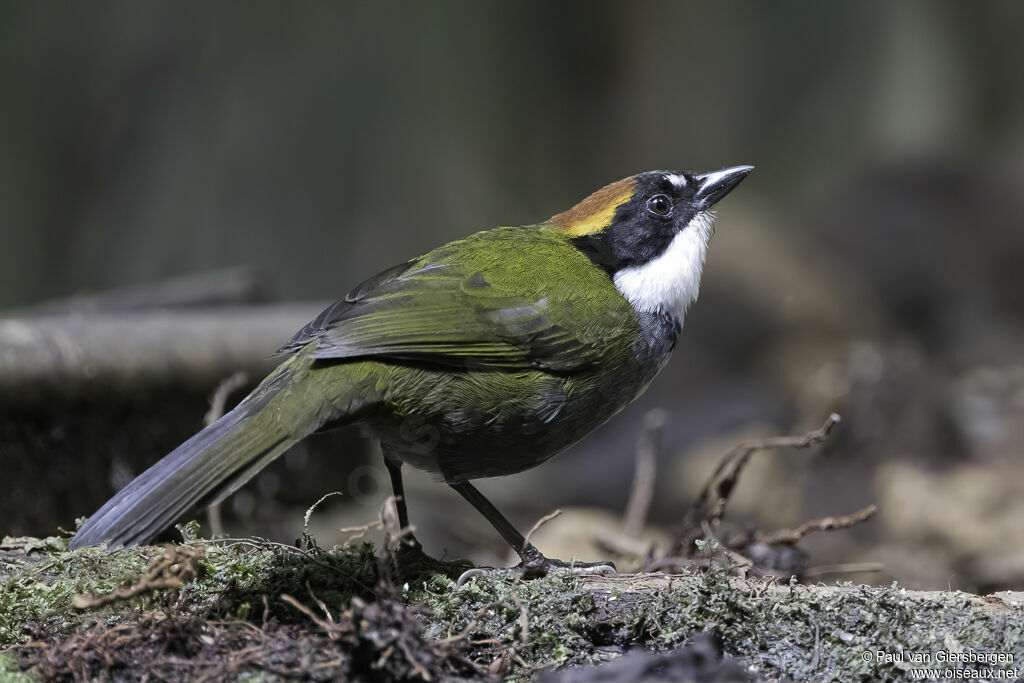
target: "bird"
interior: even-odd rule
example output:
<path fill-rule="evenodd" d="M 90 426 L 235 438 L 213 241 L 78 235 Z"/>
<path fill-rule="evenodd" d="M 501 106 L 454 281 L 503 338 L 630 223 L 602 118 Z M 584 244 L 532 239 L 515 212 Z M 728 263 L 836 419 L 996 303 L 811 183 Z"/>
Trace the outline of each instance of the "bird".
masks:
<path fill-rule="evenodd" d="M 472 484 L 473 480 L 514 474 L 539 465 L 574 444 L 636 399 L 670 359 L 690 306 L 697 298 L 714 219 L 713 207 L 754 169 L 745 164 L 711 172 L 645 171 L 607 185 L 542 223 L 481 231 L 385 270 L 359 284 L 297 332 L 278 352 L 284 360 L 236 407 L 180 445 L 120 490 L 77 530 L 70 548 L 105 544 L 110 548 L 145 543 L 199 504 L 219 504 L 280 455 L 311 433 L 347 424 L 362 424 L 377 438 L 392 485 L 399 526 L 410 529 L 402 472 L 405 464 L 432 473 L 477 509 L 520 557 L 519 570 L 539 575 L 570 564 L 541 554 Z M 615 570 L 609 563 L 573 563 L 575 569 Z M 406 542 L 421 547 L 410 533 Z"/>

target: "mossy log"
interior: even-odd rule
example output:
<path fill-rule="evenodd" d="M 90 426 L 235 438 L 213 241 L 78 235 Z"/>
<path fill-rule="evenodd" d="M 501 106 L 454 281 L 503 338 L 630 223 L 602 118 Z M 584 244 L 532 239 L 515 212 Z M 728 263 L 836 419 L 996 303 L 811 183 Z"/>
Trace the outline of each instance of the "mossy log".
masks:
<path fill-rule="evenodd" d="M 202 308 L 127 310 L 0 318 L 0 402 L 16 402 L 23 410 L 26 403 L 140 393 L 165 385 L 208 391 L 240 369 L 261 377 L 277 363 L 269 356 L 324 307 L 324 303 L 295 303 L 276 305 L 224 306 Z"/>
<path fill-rule="evenodd" d="M 0 317 L 18 318 L 123 311 L 209 308 L 221 306 L 267 303 L 270 299 L 269 288 L 257 269 L 245 266 L 183 275 L 153 282 L 125 286 L 98 292 L 80 292 L 64 298 L 48 300 L 24 307 L 0 312 Z"/>
<path fill-rule="evenodd" d="M 552 680 L 602 680 L 597 670 L 573 668 L 601 664 L 614 667 L 650 653 L 683 653 L 696 634 L 711 634 L 722 656 L 695 658 L 701 665 L 683 677 L 711 680 L 729 666 L 728 678 L 788 677 L 798 680 L 912 680 L 911 668 L 952 668 L 976 679 L 985 668 L 1010 673 L 1024 661 L 1024 594 L 1006 592 L 983 597 L 957 592 L 918 592 L 897 587 L 780 585 L 738 579 L 717 568 L 679 575 L 656 574 L 582 578 L 561 572 L 528 582 L 511 577 L 478 577 L 457 588 L 444 572 L 396 577 L 390 556 L 378 557 L 370 545 L 329 550 L 301 549 L 254 540 L 186 541 L 182 546 L 66 551 L 66 539 L 5 539 L 0 548 L 0 647 L 10 647 L 0 658 L 0 674 L 41 677 L 85 675 L 123 680 L 144 678 L 233 680 L 258 671 L 268 680 L 301 676 L 320 678 L 437 680 L 446 678 L 531 677 L 542 670 Z M 629 677 L 654 680 L 668 665 L 663 658 L 641 676 L 632 668 Z"/>

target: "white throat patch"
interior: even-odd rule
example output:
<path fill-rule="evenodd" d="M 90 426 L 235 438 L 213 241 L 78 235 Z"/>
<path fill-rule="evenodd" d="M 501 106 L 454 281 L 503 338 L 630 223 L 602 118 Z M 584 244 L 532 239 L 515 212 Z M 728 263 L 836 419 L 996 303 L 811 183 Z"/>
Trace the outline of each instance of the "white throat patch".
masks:
<path fill-rule="evenodd" d="M 713 214 L 703 211 L 696 214 L 686 227 L 676 235 L 663 253 L 645 264 L 622 269 L 615 274 L 614 281 L 617 288 L 638 311 L 673 314 L 682 323 L 686 310 L 697 298 L 708 243 L 711 237 Z"/>

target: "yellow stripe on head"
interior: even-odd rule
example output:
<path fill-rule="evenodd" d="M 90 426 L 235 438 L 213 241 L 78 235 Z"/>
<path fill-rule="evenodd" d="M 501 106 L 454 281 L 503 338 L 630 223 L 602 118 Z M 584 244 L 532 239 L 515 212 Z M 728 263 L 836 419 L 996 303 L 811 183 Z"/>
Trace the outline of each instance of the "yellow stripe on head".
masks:
<path fill-rule="evenodd" d="M 568 210 L 552 217 L 549 222 L 559 227 L 572 236 L 579 236 L 601 232 L 611 224 L 617 207 L 633 198 L 635 186 L 634 178 L 630 177 L 605 186 L 590 195 Z"/>

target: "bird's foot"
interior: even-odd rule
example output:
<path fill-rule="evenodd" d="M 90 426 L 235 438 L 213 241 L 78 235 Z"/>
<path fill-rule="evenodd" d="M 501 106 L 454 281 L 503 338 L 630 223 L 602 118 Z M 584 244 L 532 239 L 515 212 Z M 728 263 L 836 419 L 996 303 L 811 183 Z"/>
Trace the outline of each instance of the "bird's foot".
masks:
<path fill-rule="evenodd" d="M 400 566 L 419 563 L 423 561 L 432 559 L 427 556 L 418 540 L 410 534 L 400 539 L 394 547 L 393 554 L 396 563 Z"/>
<path fill-rule="evenodd" d="M 412 535 L 408 535 L 399 541 L 398 545 L 393 554 L 398 573 L 402 580 L 411 580 L 424 574 L 441 573 L 453 577 L 465 571 L 467 567 L 472 567 L 472 563 L 467 560 L 459 559 L 448 561 L 436 559 L 426 554 L 418 541 Z"/>
<path fill-rule="evenodd" d="M 478 576 L 489 577 L 508 575 L 519 575 L 526 579 L 543 577 L 551 571 L 568 571 L 576 575 L 613 575 L 617 573 L 615 566 L 612 562 L 584 562 L 574 561 L 568 562 L 558 559 L 546 558 L 532 546 L 528 547 L 521 555 L 522 560 L 517 566 L 506 568 L 472 568 L 462 573 L 456 581 L 456 589 L 468 581 Z"/>

